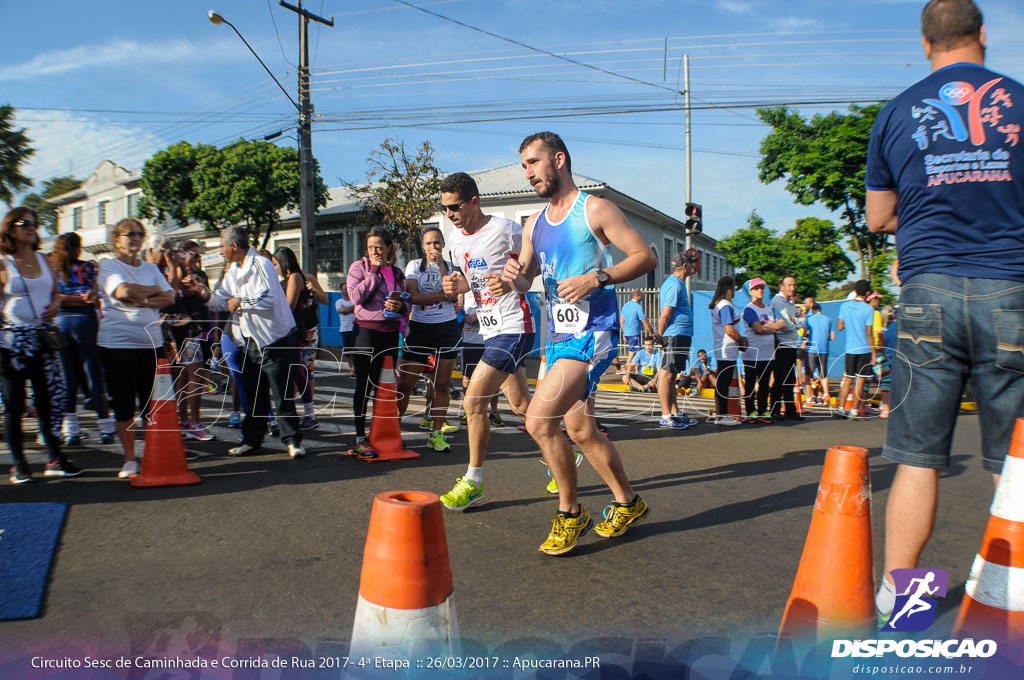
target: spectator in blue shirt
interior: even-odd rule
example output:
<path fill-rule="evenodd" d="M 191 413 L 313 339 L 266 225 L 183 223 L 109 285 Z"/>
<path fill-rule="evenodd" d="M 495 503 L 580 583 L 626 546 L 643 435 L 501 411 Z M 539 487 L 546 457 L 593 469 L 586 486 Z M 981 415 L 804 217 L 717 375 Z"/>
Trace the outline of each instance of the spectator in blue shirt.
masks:
<path fill-rule="evenodd" d="M 643 298 L 643 294 L 638 288 L 632 292 L 631 299 L 624 304 L 621 309 L 621 324 L 623 335 L 627 344 L 627 364 L 633 361 L 633 355 L 642 348 L 641 338 L 644 330 L 650 335 L 654 336 L 654 330 L 650 322 L 647 318 L 640 303 Z"/>
<path fill-rule="evenodd" d="M 623 377 L 623 382 L 630 387 L 630 391 L 653 392 L 658 391 L 658 383 L 655 379 L 662 361 L 662 353 L 654 349 L 653 338 L 645 337 L 641 349 L 634 353 L 627 363 L 627 372 Z"/>
<path fill-rule="evenodd" d="M 696 357 L 692 362 L 688 374 L 681 379 L 681 387 L 685 389 L 692 389 L 692 395 L 697 397 L 702 389 L 713 389 L 716 385 L 717 370 L 713 367 L 712 363 L 704 349 L 698 349 Z"/>
<path fill-rule="evenodd" d="M 658 391 L 660 398 L 662 415 L 659 422 L 660 426 L 675 429 L 682 429 L 695 425 L 695 421 L 679 413 L 674 386 L 676 376 L 687 367 L 693 331 L 693 318 L 684 281 L 688 275 L 686 268 L 686 258 L 681 252 L 672 257 L 673 273 L 667 277 L 660 290 L 660 303 L 661 311 L 658 322 L 658 335 L 662 338 L 663 361 L 658 376 Z"/>
<path fill-rule="evenodd" d="M 865 379 L 872 376 L 872 366 L 876 361 L 876 344 L 873 340 L 874 309 L 863 300 L 870 290 L 870 283 L 862 278 L 855 283 L 855 298 L 844 302 L 840 308 L 840 316 L 837 326 L 838 330 L 846 332 L 846 351 L 844 376 L 841 383 L 837 410 L 839 417 L 861 418 L 860 405 Z M 852 407 L 849 411 L 845 411 L 845 401 L 853 384 Z"/>
<path fill-rule="evenodd" d="M 819 304 L 815 302 L 811 307 L 811 313 L 806 321 L 806 332 L 804 346 L 807 353 L 807 373 L 808 377 L 807 396 L 811 397 L 811 381 L 816 380 L 821 389 L 822 397 L 816 399 L 815 403 L 827 403 L 829 399 L 828 372 L 828 363 L 829 343 L 835 339 L 835 331 L 833 330 L 832 319 L 823 313 Z"/>

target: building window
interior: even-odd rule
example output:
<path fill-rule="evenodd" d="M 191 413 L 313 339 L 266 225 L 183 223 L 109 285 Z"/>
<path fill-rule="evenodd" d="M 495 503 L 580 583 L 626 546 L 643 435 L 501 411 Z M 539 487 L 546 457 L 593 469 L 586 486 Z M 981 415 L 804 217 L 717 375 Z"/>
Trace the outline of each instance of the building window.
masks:
<path fill-rule="evenodd" d="M 109 201 L 99 201 L 97 204 L 97 225 L 107 225 L 107 217 L 108 207 Z"/>
<path fill-rule="evenodd" d="M 82 229 L 83 223 L 83 208 L 80 206 L 73 208 L 73 230 L 77 231 Z"/>
<path fill-rule="evenodd" d="M 137 218 L 138 205 L 141 197 L 141 193 L 134 193 L 128 195 L 126 199 L 126 216 L 130 218 Z"/>
<path fill-rule="evenodd" d="M 663 267 L 665 276 L 672 273 L 671 261 L 673 252 L 673 241 L 668 238 L 664 238 L 664 262 Z"/>

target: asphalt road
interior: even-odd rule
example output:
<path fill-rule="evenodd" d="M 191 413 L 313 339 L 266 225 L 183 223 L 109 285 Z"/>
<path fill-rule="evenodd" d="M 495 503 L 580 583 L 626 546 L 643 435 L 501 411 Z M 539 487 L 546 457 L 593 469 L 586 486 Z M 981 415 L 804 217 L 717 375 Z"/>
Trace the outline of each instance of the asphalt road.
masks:
<path fill-rule="evenodd" d="M 825 453 L 829 445 L 858 445 L 870 450 L 876 574 L 881 572 L 885 503 L 895 467 L 880 457 L 886 421 L 839 421 L 815 411 L 804 423 L 718 428 L 706 422 L 684 431 L 659 430 L 648 395 L 613 393 L 600 396 L 599 409 L 637 490 L 652 507 L 648 520 L 615 540 L 588 534 L 573 552 L 553 558 L 536 551 L 549 532 L 557 501 L 543 489 L 547 480 L 532 438 L 512 426 L 494 431 L 485 473 L 486 501 L 465 513 L 444 512 L 460 631 L 472 650 L 567 650 L 598 637 L 638 649 L 647 641 L 684 640 L 714 635 L 732 638 L 776 631 L 800 557 Z M 75 462 L 87 470 L 81 477 L 20 486 L 0 485 L 0 503 L 62 501 L 70 506 L 40 618 L 1 624 L 7 644 L 26 651 L 59 642 L 103 654 L 170 644 L 160 632 L 179 628 L 229 652 L 256 643 L 342 651 L 351 632 L 367 525 L 375 493 L 410 488 L 444 494 L 468 463 L 464 430 L 453 436 L 454 449 L 445 455 L 428 450 L 414 418 L 404 420 L 409 445 L 423 454 L 417 461 L 368 464 L 340 454 L 351 445 L 350 377 L 318 377 L 319 405 L 346 417 L 321 417 L 323 427 L 307 436 L 308 458 L 291 461 L 278 443 L 269 442 L 262 455 L 240 459 L 224 456 L 238 432 L 217 424 L 218 441 L 188 444 L 203 457 L 190 465 L 204 480 L 197 486 L 138 489 L 115 477 L 121 461 L 115 446 L 68 449 Z M 950 624 L 988 517 L 993 485 L 977 454 L 980 436 L 976 415 L 960 416 L 951 469 L 943 474 L 938 522 L 920 565 L 946 569 L 957 587 L 940 605 L 940 623 Z M 597 517 L 612 497 L 586 462 L 580 470 L 581 501 Z M 686 402 L 690 414 L 707 412 L 707 399 Z M 206 414 L 215 415 L 219 397 L 204 398 Z"/>

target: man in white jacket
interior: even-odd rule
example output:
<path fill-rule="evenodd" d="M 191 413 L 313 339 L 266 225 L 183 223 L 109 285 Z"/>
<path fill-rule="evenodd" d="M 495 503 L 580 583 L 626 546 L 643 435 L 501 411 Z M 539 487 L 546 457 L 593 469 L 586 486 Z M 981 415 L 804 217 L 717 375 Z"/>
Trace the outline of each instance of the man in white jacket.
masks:
<path fill-rule="evenodd" d="M 271 392 L 274 400 L 274 409 L 280 428 L 281 441 L 287 448 L 290 458 L 305 456 L 290 376 L 292 366 L 302 363 L 299 351 L 301 343 L 294 335 L 295 325 L 291 310 L 273 264 L 250 247 L 248 233 L 243 227 L 231 227 L 221 232 L 221 251 L 225 261 L 225 273 L 215 292 L 195 281 L 183 281 L 187 288 L 198 292 L 214 311 L 227 311 L 232 314 L 238 313 L 238 325 L 244 344 L 242 379 L 247 400 L 245 420 L 242 425 L 243 442 L 228 451 L 228 455 L 239 456 L 258 453 L 267 429 Z"/>

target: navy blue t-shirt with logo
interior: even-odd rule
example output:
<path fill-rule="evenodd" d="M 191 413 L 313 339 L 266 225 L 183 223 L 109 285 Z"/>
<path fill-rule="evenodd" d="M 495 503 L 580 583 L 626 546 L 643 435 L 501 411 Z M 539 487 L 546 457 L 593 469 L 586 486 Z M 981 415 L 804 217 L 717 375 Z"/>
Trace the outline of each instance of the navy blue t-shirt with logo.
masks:
<path fill-rule="evenodd" d="M 865 185 L 868 190 L 891 190 L 898 193 L 896 243 L 900 260 L 899 275 L 905 281 L 918 273 L 942 273 L 956 276 L 1024 281 L 1024 146 L 1021 142 L 1024 125 L 1024 88 L 1020 83 L 975 64 L 960 63 L 941 68 L 897 96 L 878 115 L 870 137 Z"/>

